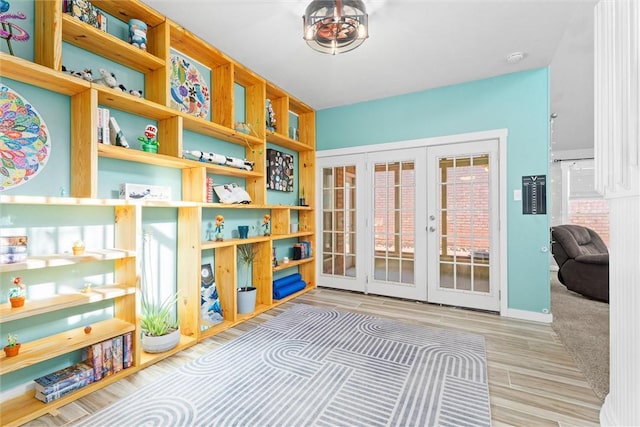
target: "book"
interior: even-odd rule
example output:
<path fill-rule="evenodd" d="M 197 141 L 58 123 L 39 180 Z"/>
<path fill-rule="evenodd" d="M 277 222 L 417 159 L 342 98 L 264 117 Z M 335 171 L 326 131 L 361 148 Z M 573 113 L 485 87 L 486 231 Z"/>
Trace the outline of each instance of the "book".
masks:
<path fill-rule="evenodd" d="M 103 134 L 103 142 L 106 144 L 111 144 L 110 129 L 110 110 L 107 108 L 102 108 L 102 112 L 103 120 L 104 125 L 102 130 Z"/>
<path fill-rule="evenodd" d="M 110 117 L 109 121 L 110 127 L 110 140 L 112 145 L 123 146 L 121 147 L 129 148 L 129 145 L 115 117 Z"/>
<path fill-rule="evenodd" d="M 213 178 L 208 176 L 206 178 L 206 202 L 209 203 L 213 203 L 213 195 L 214 191 L 213 186 L 214 188 Z"/>
<path fill-rule="evenodd" d="M 102 378 L 103 364 L 102 351 L 102 347 L 101 343 L 97 343 L 92 345 L 87 348 L 87 353 L 85 363 L 92 367 L 94 372 L 94 381 L 98 381 Z"/>
<path fill-rule="evenodd" d="M 103 120 L 103 116 L 102 112 L 103 108 L 98 107 L 97 112 L 97 137 L 98 143 L 104 143 L 103 134 L 104 125 Z"/>
<path fill-rule="evenodd" d="M 128 368 L 132 366 L 133 360 L 133 337 L 132 332 L 128 332 L 123 335 L 123 368 Z"/>
<path fill-rule="evenodd" d="M 48 403 L 55 400 L 60 398 L 93 382 L 92 378 L 84 378 L 75 383 L 72 384 L 60 390 L 56 391 L 46 394 L 36 390 L 35 396 L 37 399 L 45 403 Z"/>
<path fill-rule="evenodd" d="M 93 381 L 94 379 L 94 373 L 93 368 L 85 363 L 81 362 L 60 370 L 48 374 L 34 380 L 36 391 L 40 392 L 46 395 L 58 391 L 89 378 Z"/>
<path fill-rule="evenodd" d="M 123 368 L 123 335 L 112 338 L 112 354 L 113 368 L 113 372 L 116 373 L 120 372 Z"/>
<path fill-rule="evenodd" d="M 102 374 L 103 378 L 113 374 L 114 373 L 113 366 L 113 345 L 112 340 L 106 340 L 101 343 L 102 347 L 103 365 Z"/>

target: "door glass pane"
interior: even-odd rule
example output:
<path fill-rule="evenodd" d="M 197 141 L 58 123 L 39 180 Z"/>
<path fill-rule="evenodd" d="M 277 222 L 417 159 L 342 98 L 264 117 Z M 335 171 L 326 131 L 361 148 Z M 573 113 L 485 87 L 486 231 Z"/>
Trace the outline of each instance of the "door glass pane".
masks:
<path fill-rule="evenodd" d="M 322 257 L 323 261 L 322 272 L 329 275 L 355 277 L 356 264 L 355 245 L 356 215 L 356 171 L 355 166 L 337 166 L 339 167 L 323 168 L 322 208 L 323 252 Z"/>
<path fill-rule="evenodd" d="M 489 243 L 490 239 L 489 230 L 490 221 L 489 210 L 489 159 L 487 154 L 473 156 L 445 157 L 439 159 L 439 213 L 440 223 L 439 228 L 440 288 L 471 292 L 489 292 Z"/>
<path fill-rule="evenodd" d="M 415 164 L 411 161 L 403 162 L 376 163 L 374 167 L 374 225 L 373 230 L 374 252 L 372 256 L 374 260 L 374 269 L 373 276 L 376 281 L 383 281 L 393 284 L 415 284 L 414 276 L 415 228 Z"/>

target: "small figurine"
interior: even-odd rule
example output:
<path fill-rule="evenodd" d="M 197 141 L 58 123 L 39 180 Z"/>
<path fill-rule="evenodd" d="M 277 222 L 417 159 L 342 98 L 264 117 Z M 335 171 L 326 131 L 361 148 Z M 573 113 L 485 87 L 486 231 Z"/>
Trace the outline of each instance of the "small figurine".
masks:
<path fill-rule="evenodd" d="M 73 76 L 76 77 L 81 78 L 87 81 L 91 82 L 93 81 L 93 77 L 92 70 L 90 69 L 85 69 L 81 71 L 75 71 L 67 69 L 63 64 L 62 67 L 62 71 L 68 73 Z"/>
<path fill-rule="evenodd" d="M 129 94 L 130 94 L 137 97 L 142 98 L 142 91 L 140 90 L 135 90 L 131 89 L 130 91 L 129 89 Z"/>
<path fill-rule="evenodd" d="M 102 84 L 110 88 L 126 92 L 126 88 L 122 85 L 118 83 L 115 74 L 109 72 L 102 68 L 98 70 L 101 76 L 101 77 L 95 80 L 96 83 Z"/>
<path fill-rule="evenodd" d="M 142 150 L 146 152 L 157 153 L 158 151 L 158 143 L 156 137 L 158 130 L 156 126 L 150 124 L 145 127 L 144 137 L 139 137 L 138 140 L 142 142 Z"/>

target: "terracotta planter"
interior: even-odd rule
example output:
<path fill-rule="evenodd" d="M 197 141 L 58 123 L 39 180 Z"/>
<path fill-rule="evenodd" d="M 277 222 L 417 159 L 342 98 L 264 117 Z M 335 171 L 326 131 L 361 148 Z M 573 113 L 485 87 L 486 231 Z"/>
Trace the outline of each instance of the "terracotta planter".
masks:
<path fill-rule="evenodd" d="M 21 344 L 17 343 L 19 344 L 17 344 L 13 346 L 6 346 L 4 347 L 4 351 L 6 355 L 6 357 L 12 357 L 18 355 L 20 348 Z"/>
<path fill-rule="evenodd" d="M 84 254 L 85 248 L 83 247 L 73 247 L 72 250 L 74 255 L 80 255 Z"/>
<path fill-rule="evenodd" d="M 24 305 L 25 301 L 26 298 L 23 296 L 19 296 L 21 297 L 11 297 L 10 300 L 11 306 L 15 308 L 17 307 L 21 307 Z"/>

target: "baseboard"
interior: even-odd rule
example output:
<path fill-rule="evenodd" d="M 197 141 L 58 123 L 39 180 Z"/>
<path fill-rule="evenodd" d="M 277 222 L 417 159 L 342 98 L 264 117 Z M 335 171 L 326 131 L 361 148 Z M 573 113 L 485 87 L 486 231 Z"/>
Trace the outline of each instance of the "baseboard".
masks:
<path fill-rule="evenodd" d="M 524 310 L 514 309 L 508 308 L 504 311 L 500 313 L 502 316 L 514 319 L 532 321 L 544 323 L 552 323 L 553 319 L 553 315 L 550 313 L 540 313 Z"/>
<path fill-rule="evenodd" d="M 612 409 L 611 394 L 608 394 L 605 398 L 604 403 L 601 408 L 599 417 L 601 426 L 618 426 L 615 415 Z"/>

